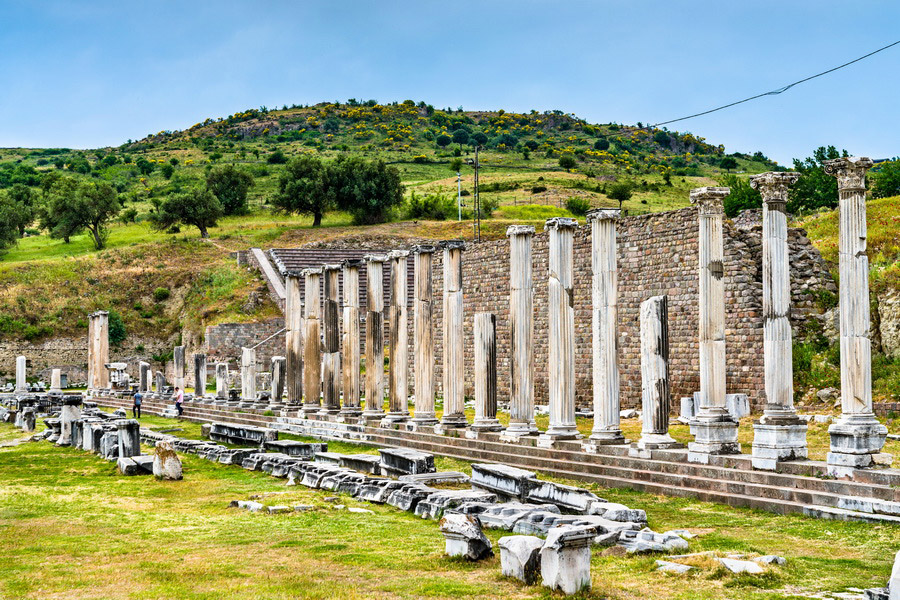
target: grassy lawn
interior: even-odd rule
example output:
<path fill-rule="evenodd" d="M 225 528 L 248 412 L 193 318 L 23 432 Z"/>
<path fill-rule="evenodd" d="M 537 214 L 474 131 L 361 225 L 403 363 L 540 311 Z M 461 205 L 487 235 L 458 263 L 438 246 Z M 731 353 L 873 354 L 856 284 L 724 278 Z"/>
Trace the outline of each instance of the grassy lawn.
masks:
<path fill-rule="evenodd" d="M 343 496 L 339 503 L 374 510 L 374 515 L 347 513 L 324 499 L 334 493 L 285 487 L 285 481 L 184 455 L 185 481 L 160 483 L 148 477 L 122 477 L 112 464 L 83 452 L 42 442 L 0 448 L 0 588 L 0 598 L 455 598 L 550 598 L 540 587 L 527 587 L 499 576 L 499 557 L 472 565 L 442 557 L 443 541 L 436 524 L 387 506 L 368 505 Z M 695 561 L 702 568 L 685 577 L 654 572 L 654 558 L 604 555 L 596 548 L 592 561 L 594 591 L 587 598 L 767 599 L 796 598 L 796 594 L 885 585 L 899 533 L 896 527 L 822 521 L 796 516 L 783 516 L 692 501 L 589 486 L 603 497 L 647 510 L 653 530 L 687 527 L 700 535 L 691 542 L 691 552 L 707 550 L 781 554 L 789 563 L 759 576 L 734 576 L 713 568 L 708 558 Z M 272 493 L 261 501 L 267 504 L 311 504 L 314 511 L 270 516 L 226 508 L 231 500 Z M 143 424 L 185 429 L 177 434 L 193 438 L 200 426 L 148 416 Z M 7 424 L 0 424 L 0 446 L 24 435 Z M 352 444 L 330 443 L 330 450 L 356 453 L 362 448 Z M 438 459 L 439 469 L 469 469 L 465 463 Z M 489 531 L 494 541 L 506 533 Z"/>

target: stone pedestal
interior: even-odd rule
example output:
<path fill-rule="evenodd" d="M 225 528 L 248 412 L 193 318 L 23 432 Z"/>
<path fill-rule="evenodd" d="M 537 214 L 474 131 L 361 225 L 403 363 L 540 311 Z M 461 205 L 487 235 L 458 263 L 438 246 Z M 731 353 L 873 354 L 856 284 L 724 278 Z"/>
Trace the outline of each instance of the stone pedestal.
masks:
<path fill-rule="evenodd" d="M 758 421 L 753 424 L 754 434 L 752 457 L 752 466 L 757 469 L 768 470 L 776 470 L 780 461 L 807 459 L 808 455 L 806 437 L 808 426 L 798 419 L 795 413 L 789 413 L 781 420 L 771 415 L 766 415 Z"/>
<path fill-rule="evenodd" d="M 242 385 L 241 394 L 241 407 L 248 407 L 256 401 L 257 392 L 256 379 L 256 351 L 254 348 L 242 347 L 241 370 L 241 381 Z"/>
<path fill-rule="evenodd" d="M 870 316 L 866 230 L 865 177 L 867 171 L 874 163 L 868 158 L 852 157 L 825 161 L 824 170 L 837 178 L 839 194 L 839 302 L 840 324 L 841 394 L 842 415 L 829 429 L 831 448 L 827 458 L 830 473 L 837 476 L 852 476 L 852 469 L 872 466 L 874 454 L 880 453 L 888 431 L 874 416 L 872 406 Z"/>
<path fill-rule="evenodd" d="M 323 404 L 320 414 L 336 414 L 340 409 L 341 375 L 341 357 L 340 350 L 341 346 L 340 327 L 340 297 L 339 293 L 341 265 L 337 264 L 324 265 L 323 274 L 324 286 L 323 321 L 322 381 L 323 397 Z"/>
<path fill-rule="evenodd" d="M 142 361 L 139 364 L 139 391 L 142 393 L 147 393 L 151 391 L 152 377 L 152 371 L 149 363 Z"/>
<path fill-rule="evenodd" d="M 590 562 L 591 558 L 591 546 L 597 533 L 592 527 L 578 526 L 561 526 L 550 530 L 540 551 L 542 584 L 553 590 L 560 590 L 563 594 L 571 595 L 583 590 L 589 590 L 591 586 Z"/>
<path fill-rule="evenodd" d="M 98 311 L 89 315 L 88 350 L 88 374 L 87 389 L 89 394 L 97 390 L 109 388 L 109 374 L 105 366 L 109 361 L 109 313 L 105 311 Z"/>
<path fill-rule="evenodd" d="M 48 393 L 53 395 L 57 395 L 62 394 L 61 383 L 61 369 L 52 369 L 51 374 L 51 384 Z"/>
<path fill-rule="evenodd" d="M 118 435 L 119 457 L 127 457 L 138 456 L 141 454 L 140 443 L 140 425 L 138 421 L 133 419 L 123 419 L 116 422 L 118 429 Z"/>
<path fill-rule="evenodd" d="M 321 347 L 321 309 L 320 292 L 322 269 L 318 268 L 303 269 L 302 275 L 304 279 L 305 291 L 303 349 L 303 388 L 304 392 L 303 411 L 307 413 L 320 411 L 321 405 L 321 380 L 322 370 Z"/>
<path fill-rule="evenodd" d="M 383 255 L 366 255 L 364 259 L 366 263 L 367 289 L 366 336 L 366 387 L 365 408 L 362 415 L 364 420 L 379 419 L 383 416 L 384 382 L 384 314 L 383 267 L 388 258 Z"/>
<path fill-rule="evenodd" d="M 405 421 L 409 418 L 408 401 L 408 335 L 407 312 L 408 295 L 407 264 L 409 251 L 397 251 L 388 253 L 391 268 L 390 279 L 391 290 L 389 316 L 389 410 L 382 424 L 387 425 Z"/>
<path fill-rule="evenodd" d="M 221 404 L 227 401 L 229 394 L 229 383 L 228 385 L 229 373 L 228 364 L 224 362 L 218 362 L 215 366 L 216 388 L 216 403 Z"/>
<path fill-rule="evenodd" d="M 443 381 L 444 409 L 440 424 L 440 429 L 464 428 L 467 424 L 464 408 L 464 353 L 463 314 L 462 253 L 465 248 L 464 241 L 442 241 L 443 255 L 443 328 L 444 358 Z"/>
<path fill-rule="evenodd" d="M 640 307 L 640 313 L 642 400 L 642 434 L 635 447 L 641 450 L 648 450 L 683 447 L 669 435 L 670 393 L 668 372 L 669 352 L 668 317 L 668 296 L 654 296 L 643 302 Z"/>
<path fill-rule="evenodd" d="M 268 409 L 273 411 L 282 409 L 284 407 L 283 398 L 286 375 L 285 370 L 286 358 L 282 356 L 273 356 L 271 359 L 271 394 Z"/>
<path fill-rule="evenodd" d="M 515 225 L 508 227 L 506 234 L 509 238 L 510 248 L 510 309 L 511 361 L 510 421 L 502 437 L 506 439 L 514 440 L 521 436 L 537 433 L 534 415 L 533 303 L 533 282 L 532 245 L 535 228 L 531 226 Z"/>
<path fill-rule="evenodd" d="M 413 427 L 429 427 L 439 423 L 436 418 L 435 405 L 433 307 L 433 256 L 435 248 L 426 244 L 413 247 L 414 261 L 414 351 L 415 407 L 412 423 Z"/>
<path fill-rule="evenodd" d="M 207 376 L 207 355 L 203 353 L 195 353 L 193 356 L 194 378 L 194 401 L 202 400 L 206 394 Z"/>
<path fill-rule="evenodd" d="M 577 430 L 575 420 L 575 339 L 573 295 L 574 273 L 574 233 L 577 225 L 575 219 L 565 218 L 554 218 L 547 220 L 545 229 L 549 231 L 549 265 L 548 296 L 549 322 L 549 360 L 548 364 L 549 384 L 550 425 L 547 431 L 538 438 L 538 446 L 548 447 L 557 441 L 578 439 L 582 437 Z"/>
<path fill-rule="evenodd" d="M 353 259 L 343 261 L 342 266 L 343 292 L 343 325 L 342 338 L 343 404 L 339 415 L 346 417 L 354 417 L 361 414 L 360 399 L 360 309 L 359 286 L 359 271 L 362 261 Z"/>
<path fill-rule="evenodd" d="M 299 409 L 302 403 L 303 385 L 303 307 L 301 291 L 301 277 L 298 271 L 288 271 L 285 276 L 285 287 L 286 291 L 285 306 L 285 370 L 286 402 L 288 409 L 295 410 Z"/>
<path fill-rule="evenodd" d="M 185 389 L 185 346 L 176 346 L 173 350 L 173 385 L 184 393 Z"/>
<path fill-rule="evenodd" d="M 474 431 L 500 431 L 502 427 L 497 417 L 497 364 L 496 341 L 496 316 L 491 313 L 476 313 L 474 320 L 475 403 L 475 416 L 474 421 L 470 428 Z"/>
<path fill-rule="evenodd" d="M 164 373 L 161 371 L 157 371 L 155 377 L 155 392 L 161 399 L 165 394 L 165 388 L 166 382 Z"/>
<path fill-rule="evenodd" d="M 14 393 L 19 394 L 27 393 L 27 358 L 24 356 L 18 356 L 16 359 L 16 367 L 15 371 L 16 377 L 15 389 Z"/>
<path fill-rule="evenodd" d="M 72 436 L 72 426 L 73 422 L 81 417 L 82 411 L 82 400 L 81 396 L 68 396 L 63 401 L 59 418 L 60 426 L 60 433 L 59 437 L 56 441 L 56 445 L 66 446 L 71 444 Z"/>
<path fill-rule="evenodd" d="M 691 425 L 691 432 L 695 437 L 695 441 L 688 444 L 688 462 L 708 464 L 710 455 L 740 453 L 740 446 L 737 440 L 738 423 L 733 420 L 726 407 L 726 371 L 723 220 L 724 215 L 723 200 L 731 193 L 728 187 L 706 187 L 691 190 L 691 202 L 697 206 L 699 226 L 699 305 L 700 401 L 696 418 Z"/>

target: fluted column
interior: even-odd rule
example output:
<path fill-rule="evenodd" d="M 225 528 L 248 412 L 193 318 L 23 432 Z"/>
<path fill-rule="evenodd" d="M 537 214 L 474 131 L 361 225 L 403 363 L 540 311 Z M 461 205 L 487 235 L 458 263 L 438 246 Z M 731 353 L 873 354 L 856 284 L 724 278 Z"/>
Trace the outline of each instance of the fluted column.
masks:
<path fill-rule="evenodd" d="M 195 400 L 200 400 L 206 395 L 207 371 L 207 355 L 203 353 L 193 353 L 194 379 L 194 394 Z"/>
<path fill-rule="evenodd" d="M 723 221 L 724 215 L 723 200 L 730 194 L 730 187 L 705 187 L 691 190 L 690 201 L 697 206 L 699 227 L 699 259 L 698 263 L 699 285 L 699 328 L 700 406 L 695 420 L 690 427 L 696 441 L 690 443 L 688 461 L 708 464 L 710 455 L 737 453 L 741 451 L 737 439 L 737 424 L 729 414 L 726 404 L 726 370 Z"/>
<path fill-rule="evenodd" d="M 549 352 L 548 368 L 550 423 L 548 430 L 539 437 L 538 445 L 548 446 L 559 440 L 577 439 L 581 437 L 576 428 L 575 415 L 575 339 L 573 290 L 574 282 L 574 235 L 577 225 L 575 219 L 565 218 L 547 219 L 545 229 L 549 231 L 549 258 L 548 291 L 549 326 L 548 330 Z"/>
<path fill-rule="evenodd" d="M 322 268 L 309 268 L 303 270 L 305 289 L 305 298 L 303 328 L 304 370 L 303 368 L 304 396 L 303 410 L 307 412 L 316 412 L 320 410 L 321 404 L 320 400 L 322 385 L 321 379 L 322 371 L 321 340 L 321 304 L 320 293 Z"/>
<path fill-rule="evenodd" d="M 15 376 L 16 374 L 15 393 L 18 394 L 23 394 L 27 392 L 27 358 L 24 356 L 18 356 L 16 360 Z"/>
<path fill-rule="evenodd" d="M 636 446 L 641 449 L 649 449 L 671 448 L 680 446 L 669 434 L 670 394 L 668 366 L 669 358 L 668 309 L 668 297 L 663 295 L 649 298 L 640 305 L 641 375 L 642 403 L 642 435 Z"/>
<path fill-rule="evenodd" d="M 440 424 L 441 429 L 465 427 L 467 423 L 464 411 L 464 358 L 462 254 L 466 244 L 460 240 L 442 241 L 443 255 L 443 381 L 444 409 Z"/>
<path fill-rule="evenodd" d="M 753 466 L 760 469 L 776 470 L 778 461 L 806 458 L 808 454 L 806 442 L 807 426 L 796 415 L 793 402 L 792 335 L 790 319 L 791 301 L 791 289 L 786 206 L 789 188 L 799 177 L 799 173 L 783 172 L 767 172 L 751 178 L 751 186 L 760 192 L 763 202 L 763 230 L 762 235 L 764 363 L 765 375 L 766 409 L 760 420 L 754 423 Z"/>
<path fill-rule="evenodd" d="M 536 229 L 531 226 L 514 225 L 508 227 L 506 234 L 509 238 L 510 250 L 510 312 L 511 362 L 510 419 L 504 435 L 512 438 L 537 432 L 534 415 L 533 295 L 532 239 Z"/>
<path fill-rule="evenodd" d="M 257 391 L 256 378 L 256 349 L 248 347 L 243 347 L 241 359 L 241 372 L 242 394 L 241 407 L 248 407 L 256 402 Z"/>
<path fill-rule="evenodd" d="M 282 401 L 284 392 L 286 376 L 285 370 L 286 362 L 286 357 L 280 356 L 273 356 L 271 359 L 271 393 L 270 402 L 267 408 L 270 410 L 280 410 L 284 405 Z"/>
<path fill-rule="evenodd" d="M 475 417 L 471 429 L 475 431 L 500 431 L 502 427 L 497 417 L 497 364 L 496 341 L 496 316 L 492 313 L 482 312 L 476 314 L 474 318 L 474 359 Z"/>
<path fill-rule="evenodd" d="M 873 465 L 873 455 L 880 452 L 884 444 L 887 430 L 873 415 L 872 394 L 869 288 L 868 275 L 866 205 L 866 173 L 873 165 L 873 161 L 863 156 L 825 161 L 825 172 L 837 178 L 839 195 L 839 288 L 841 397 L 842 415 L 830 428 L 831 447 L 827 459 L 830 471 L 837 476 L 852 475 L 852 468 L 865 468 Z"/>
<path fill-rule="evenodd" d="M 620 214 L 620 209 L 598 209 L 589 212 L 586 217 L 591 227 L 592 259 L 592 313 L 593 359 L 592 363 L 594 423 L 590 437 L 591 442 L 597 444 L 611 444 L 624 443 L 625 439 L 620 427 L 620 391 L 618 357 L 618 294 L 616 224 Z"/>
<path fill-rule="evenodd" d="M 404 421 L 409 417 L 408 404 L 408 328 L 407 319 L 408 289 L 407 270 L 409 251 L 396 250 L 388 254 L 391 270 L 390 276 L 391 296 L 389 314 L 390 323 L 389 352 L 389 410 L 385 421 L 392 422 Z"/>
<path fill-rule="evenodd" d="M 301 290 L 301 276 L 299 272 L 293 271 L 285 274 L 285 287 L 286 291 L 285 308 L 285 338 L 286 342 L 285 359 L 286 405 L 288 410 L 298 410 L 302 404 L 303 384 L 303 306 Z"/>
<path fill-rule="evenodd" d="M 364 418 L 379 418 L 383 416 L 384 380 L 384 314 L 383 265 L 387 261 L 387 257 L 383 255 L 366 255 L 364 259 L 366 263 L 367 289 L 366 336 L 366 392 Z"/>
<path fill-rule="evenodd" d="M 98 311 L 89 315 L 88 374 L 88 392 L 109 388 L 109 374 L 105 366 L 109 361 L 109 313 L 105 311 Z"/>
<path fill-rule="evenodd" d="M 340 414 L 346 416 L 357 416 L 361 414 L 360 401 L 360 315 L 359 292 L 359 268 L 363 261 L 349 258 L 342 263 L 343 297 L 343 328 L 342 337 L 343 403 Z"/>
<path fill-rule="evenodd" d="M 157 371 L 155 375 L 155 392 L 161 399 L 164 395 L 165 391 L 164 389 L 166 384 L 165 374 L 161 371 Z"/>
<path fill-rule="evenodd" d="M 152 386 L 152 371 L 149 363 L 140 360 L 139 365 L 139 391 L 142 393 L 150 393 Z"/>
<path fill-rule="evenodd" d="M 62 394 L 61 383 L 61 369 L 56 368 L 51 370 L 51 385 L 48 391 L 49 394 Z M 141 364 L 147 364 L 146 362 Z M 147 390 L 141 390 L 142 392 Z"/>
<path fill-rule="evenodd" d="M 435 248 L 426 244 L 413 247 L 414 261 L 414 336 L 415 412 L 412 420 L 416 425 L 427 426 L 438 424 L 435 414 L 434 366 L 433 299 L 433 256 Z"/>
<path fill-rule="evenodd" d="M 229 396 L 229 373 L 228 364 L 225 362 L 218 362 L 215 366 L 216 388 L 216 403 L 221 404 L 227 401 Z"/>
<path fill-rule="evenodd" d="M 334 414 L 340 410 L 341 371 L 340 338 L 340 295 L 339 291 L 341 264 L 336 264 L 324 265 L 324 300 L 323 343 L 322 365 L 323 407 L 321 411 L 324 414 Z"/>
<path fill-rule="evenodd" d="M 173 372 L 174 386 L 184 392 L 185 386 L 185 347 L 182 345 L 173 348 Z"/>

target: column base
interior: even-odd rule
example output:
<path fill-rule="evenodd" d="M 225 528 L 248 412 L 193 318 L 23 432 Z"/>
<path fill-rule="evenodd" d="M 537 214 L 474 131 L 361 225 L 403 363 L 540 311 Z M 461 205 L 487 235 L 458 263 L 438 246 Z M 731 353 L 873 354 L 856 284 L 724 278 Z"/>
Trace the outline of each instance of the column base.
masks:
<path fill-rule="evenodd" d="M 702 464 L 709 464 L 712 455 L 740 454 L 740 445 L 738 441 L 738 425 L 724 409 L 712 411 L 705 411 L 698 415 L 690 427 L 691 434 L 695 436 L 695 441 L 688 443 L 688 462 Z"/>
<path fill-rule="evenodd" d="M 558 442 L 563 441 L 578 440 L 584 438 L 573 425 L 571 426 L 558 426 L 552 427 L 538 437 L 536 441 L 536 446 L 543 448 L 553 448 Z"/>
<path fill-rule="evenodd" d="M 620 445 L 626 443 L 624 433 L 618 428 L 612 429 L 593 429 L 588 439 L 594 444 L 599 445 Z"/>
<path fill-rule="evenodd" d="M 346 422 L 356 422 L 362 414 L 362 409 L 358 407 L 347 407 L 340 410 L 337 415 L 337 422 L 345 423 Z"/>
<path fill-rule="evenodd" d="M 395 425 L 407 422 L 410 416 L 408 412 L 396 411 L 398 412 L 388 412 L 381 420 L 380 427 L 385 428 L 391 428 Z"/>
<path fill-rule="evenodd" d="M 384 411 L 379 409 L 366 409 L 360 414 L 359 420 L 361 424 L 367 424 L 372 421 L 377 420 L 381 420 L 385 415 Z"/>
<path fill-rule="evenodd" d="M 474 422 L 470 427 L 471 430 L 476 431 L 483 431 L 494 432 L 503 430 L 502 424 L 495 418 L 476 418 Z"/>
<path fill-rule="evenodd" d="M 323 407 L 319 409 L 318 414 L 325 415 L 335 415 L 340 413 L 340 407 L 336 406 L 326 406 L 328 407 Z"/>
<path fill-rule="evenodd" d="M 766 411 L 761 419 L 753 424 L 754 432 L 751 463 L 754 469 L 776 471 L 780 461 L 801 460 L 808 458 L 808 450 L 806 437 L 808 426 L 797 418 L 794 411 Z"/>
<path fill-rule="evenodd" d="M 641 437 L 635 445 L 636 448 L 644 450 L 669 449 L 684 448 L 684 444 L 677 441 L 667 433 L 642 433 Z"/>
<path fill-rule="evenodd" d="M 874 455 L 879 454 L 884 444 L 888 430 L 883 424 L 879 423 L 873 413 L 843 415 L 829 427 L 829 433 L 831 440 L 831 447 L 826 459 L 829 474 L 840 477 L 852 477 L 852 470 L 862 468 L 869 468 L 875 465 Z"/>

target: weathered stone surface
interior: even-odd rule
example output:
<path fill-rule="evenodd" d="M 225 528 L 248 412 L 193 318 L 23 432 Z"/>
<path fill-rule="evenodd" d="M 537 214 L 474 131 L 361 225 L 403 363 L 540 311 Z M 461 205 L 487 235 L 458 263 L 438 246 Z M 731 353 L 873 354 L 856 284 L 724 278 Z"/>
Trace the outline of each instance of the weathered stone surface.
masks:
<path fill-rule="evenodd" d="M 434 464 L 434 455 L 405 448 L 381 448 L 379 452 L 381 456 L 381 469 L 383 474 L 397 476 L 405 474 L 432 473 L 436 471 Z"/>
<path fill-rule="evenodd" d="M 757 562 L 751 561 L 728 558 L 717 558 L 718 562 L 724 566 L 725 568 L 733 573 L 741 573 L 758 574 L 764 572 L 764 570 Z"/>
<path fill-rule="evenodd" d="M 471 485 L 475 487 L 493 492 L 501 496 L 524 500 L 531 487 L 539 483 L 534 472 L 506 465 L 486 463 L 473 463 Z"/>
<path fill-rule="evenodd" d="M 601 499 L 594 494 L 581 488 L 539 480 L 534 486 L 530 486 L 523 500 L 538 504 L 551 503 L 563 508 L 585 514 L 593 503 Z"/>
<path fill-rule="evenodd" d="M 118 471 L 123 475 L 130 476 L 146 474 L 131 457 L 119 457 L 117 460 L 117 465 Z"/>
<path fill-rule="evenodd" d="M 437 491 L 433 488 L 428 487 L 420 484 L 404 484 L 403 486 L 391 492 L 387 498 L 386 503 L 402 510 L 409 511 L 413 511 L 416 507 L 418 503 Z"/>
<path fill-rule="evenodd" d="M 240 425 L 216 422 L 211 424 L 210 433 L 209 437 L 213 440 L 227 443 L 249 445 L 261 446 L 268 442 L 278 440 L 278 433 L 276 430 L 246 425 Z"/>
<path fill-rule="evenodd" d="M 633 531 L 627 530 L 620 533 L 619 543 L 626 548 L 628 553 L 658 552 L 670 552 L 678 550 L 687 550 L 689 546 L 687 542 L 681 537 L 670 532 L 659 534 L 647 528 L 637 531 Z"/>
<path fill-rule="evenodd" d="M 440 529 L 446 540 L 445 552 L 449 556 L 461 556 L 473 562 L 493 555 L 491 542 L 487 538 L 482 531 L 480 522 L 476 516 L 451 513 L 444 516 L 440 522 Z"/>
<path fill-rule="evenodd" d="M 559 508 L 551 504 L 544 504 L 540 505 L 514 502 L 492 505 L 488 504 L 482 505 L 483 509 L 478 513 L 482 523 L 486 527 L 511 531 L 513 530 L 517 522 L 533 513 L 543 513 L 560 514 Z M 461 506 L 455 510 L 460 510 Z"/>
<path fill-rule="evenodd" d="M 596 533 L 589 527 L 573 527 L 556 528 L 550 531 L 540 552 L 542 584 L 550 589 L 559 590 L 568 596 L 591 588 L 591 575 L 590 571 L 591 545 Z"/>
<path fill-rule="evenodd" d="M 181 480 L 183 477 L 182 463 L 172 446 L 168 441 L 163 440 L 156 443 L 153 467 L 153 474 L 157 479 L 168 480 Z"/>
<path fill-rule="evenodd" d="M 890 600 L 900 600 L 900 551 L 898 551 L 895 558 L 890 579 L 887 587 L 890 589 Z"/>
<path fill-rule="evenodd" d="M 131 459 L 137 466 L 142 472 L 142 474 L 153 474 L 153 461 L 154 457 L 151 455 L 140 455 L 138 456 L 132 456 Z"/>
<path fill-rule="evenodd" d="M 410 482 L 416 482 L 424 485 L 447 484 L 464 484 L 470 481 L 470 477 L 463 473 L 454 471 L 441 472 L 401 475 L 398 479 L 399 481 Z"/>
<path fill-rule="evenodd" d="M 496 501 L 496 496 L 490 493 L 474 490 L 441 490 L 433 493 L 420 501 L 415 508 L 415 514 L 423 518 L 436 519 L 441 517 L 446 511 L 466 502 L 473 502 L 490 503 Z"/>
<path fill-rule="evenodd" d="M 679 574 L 684 574 L 694 569 L 691 566 L 663 560 L 657 560 L 656 563 L 657 567 L 657 571 L 671 572 Z"/>
<path fill-rule="evenodd" d="M 397 481 L 382 479 L 370 479 L 360 486 L 355 497 L 358 499 L 378 504 L 384 504 L 391 493 L 403 487 L 405 483 Z"/>
<path fill-rule="evenodd" d="M 780 556 L 774 555 L 764 555 L 756 557 L 751 560 L 764 565 L 777 565 L 781 566 L 786 564 L 786 559 Z"/>
<path fill-rule="evenodd" d="M 124 419 L 116 422 L 118 430 L 118 443 L 119 447 L 118 454 L 119 457 L 129 457 L 141 454 L 140 443 L 140 425 L 138 421 L 133 419 Z"/>
<path fill-rule="evenodd" d="M 317 452 L 327 452 L 327 443 L 315 443 L 303 442 L 292 440 L 266 440 L 264 444 L 265 449 L 269 451 L 280 453 L 290 456 L 299 457 L 311 460 Z M 273 430 L 264 430 L 268 432 Z"/>
<path fill-rule="evenodd" d="M 355 454 L 351 455 L 342 455 L 339 464 L 344 467 L 358 471 L 373 474 L 379 474 L 381 460 L 378 455 L 364 454 Z"/>
<path fill-rule="evenodd" d="M 501 551 L 501 571 L 502 575 L 515 578 L 529 585 L 536 583 L 541 570 L 540 561 L 540 551 L 545 541 L 535 536 L 518 535 L 502 537 L 497 541 Z"/>
<path fill-rule="evenodd" d="M 631 509 L 624 505 L 618 503 L 604 502 L 595 502 L 590 505 L 589 514 L 598 515 L 610 520 L 615 521 L 641 523 L 647 523 L 647 516 L 645 511 L 640 509 Z"/>

